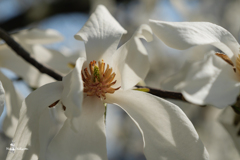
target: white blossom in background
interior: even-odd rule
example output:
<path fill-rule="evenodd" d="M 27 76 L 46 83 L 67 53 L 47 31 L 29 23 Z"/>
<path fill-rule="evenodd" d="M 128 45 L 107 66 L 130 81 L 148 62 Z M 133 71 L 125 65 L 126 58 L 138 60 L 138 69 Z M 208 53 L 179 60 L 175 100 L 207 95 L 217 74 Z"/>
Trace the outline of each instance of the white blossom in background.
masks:
<path fill-rule="evenodd" d="M 11 80 L 2 73 L 2 71 L 0 71 L 0 79 L 2 83 L 3 87 L 5 91 L 5 97 L 1 97 L 4 98 L 5 98 L 6 106 L 6 115 L 3 121 L 2 128 L 4 134 L 10 138 L 13 138 L 18 122 L 19 115 L 21 104 L 23 100 L 23 98 L 17 93 L 13 84 Z"/>
<path fill-rule="evenodd" d="M 57 42 L 62 40 L 64 38 L 56 31 L 51 29 L 43 30 L 35 29 L 31 29 L 29 30 L 25 30 L 19 31 L 19 32 L 12 35 L 13 38 L 26 50 L 30 53 L 32 57 L 37 59 L 40 58 L 38 62 L 51 66 L 52 58 L 56 57 L 56 53 L 52 53 L 48 50 L 41 46 L 41 45 L 46 44 Z M 14 52 L 10 47 L 3 43 L 3 44 L 0 45 L 0 67 L 6 68 L 9 69 L 25 80 L 30 86 L 34 87 L 38 87 L 44 84 L 46 84 L 46 82 L 52 82 L 55 80 L 52 78 L 42 74 L 34 67 L 29 64 Z M 61 57 L 61 55 L 57 55 L 59 57 Z M 59 60 L 60 58 L 56 59 Z M 49 62 L 50 64 L 46 63 Z M 60 61 L 61 62 L 64 60 Z"/>
<path fill-rule="evenodd" d="M 1 117 L 4 107 L 5 98 L 4 95 L 5 97 L 5 92 L 3 86 L 2 87 L 2 83 L 0 80 L 0 115 Z"/>
<path fill-rule="evenodd" d="M 66 75 L 74 68 L 75 62 L 79 56 L 85 54 L 81 52 L 77 53 L 70 53 L 70 55 L 68 51 L 58 51 L 53 49 L 49 49 L 37 44 L 33 46 L 32 46 L 34 57 L 37 61 L 43 64 L 52 69 L 58 73 L 64 76 Z M 45 74 L 43 74 L 38 71 L 32 66 L 29 64 L 27 64 L 29 69 L 29 72 L 25 73 L 24 77 L 25 77 L 29 80 L 28 82 L 34 87 L 39 87 L 45 84 L 56 81 L 53 78 Z"/>
<path fill-rule="evenodd" d="M 143 92 L 131 90 L 138 82 L 146 76 L 149 66 L 147 53 L 140 40 L 141 37 L 147 41 L 152 40 L 152 33 L 150 27 L 146 25 L 142 25 L 134 34 L 130 40 L 117 49 L 121 36 L 126 32 L 111 15 L 104 6 L 98 6 L 96 10 L 83 27 L 75 36 L 76 39 L 84 41 L 86 50 L 86 57 L 80 57 L 77 61 L 74 69 L 68 75 L 64 77 L 62 82 L 55 82 L 43 86 L 31 93 L 25 100 L 21 109 L 18 127 L 13 140 L 17 146 L 29 148 L 29 151 L 17 151 L 13 154 L 8 154 L 7 160 L 34 159 L 64 160 L 68 159 L 75 160 L 82 160 L 86 159 L 103 160 L 107 160 L 106 141 L 104 115 L 105 110 L 104 103 L 114 104 L 120 107 L 128 114 L 138 127 L 143 137 L 144 146 L 143 147 L 146 158 L 150 160 L 157 159 L 179 159 L 190 160 L 194 159 L 199 160 L 208 159 L 208 154 L 197 134 L 193 126 L 184 113 L 175 105 L 167 101 Z M 52 124 L 52 120 L 48 110 L 54 106 L 61 107 L 66 116 L 66 121 L 58 132 Z"/>
<path fill-rule="evenodd" d="M 240 83 L 239 75 L 240 71 L 239 49 L 239 45 L 235 38 L 226 30 L 223 28 L 214 24 L 206 22 L 166 22 L 150 20 L 150 25 L 154 33 L 167 45 L 173 48 L 181 50 L 186 50 L 185 54 L 182 54 L 181 57 L 186 57 L 187 61 L 178 73 L 172 76 L 165 81 L 163 85 L 172 86 L 171 88 L 182 92 L 185 98 L 190 102 L 201 105 L 207 105 L 205 104 L 213 105 L 218 108 L 223 108 L 234 103 L 239 93 Z"/>

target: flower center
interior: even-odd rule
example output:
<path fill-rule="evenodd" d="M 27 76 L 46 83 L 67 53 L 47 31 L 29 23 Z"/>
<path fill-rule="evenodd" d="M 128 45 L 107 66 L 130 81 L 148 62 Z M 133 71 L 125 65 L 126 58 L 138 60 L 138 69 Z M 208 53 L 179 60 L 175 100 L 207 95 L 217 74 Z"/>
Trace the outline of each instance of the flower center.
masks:
<path fill-rule="evenodd" d="M 89 65 L 89 67 L 90 73 L 89 73 L 87 68 L 84 69 L 84 73 L 83 70 L 81 73 L 84 84 L 84 92 L 87 93 L 87 96 L 97 96 L 97 97 L 102 99 L 106 99 L 106 93 L 113 93 L 121 87 L 115 88 L 110 87 L 116 83 L 116 79 L 115 81 L 113 81 L 116 75 L 114 72 L 112 74 L 112 68 L 109 68 L 109 66 L 107 63 L 107 67 L 105 71 L 105 64 L 103 60 L 101 61 L 103 62 L 98 61 L 98 65 L 97 66 L 96 61 L 91 61 Z"/>

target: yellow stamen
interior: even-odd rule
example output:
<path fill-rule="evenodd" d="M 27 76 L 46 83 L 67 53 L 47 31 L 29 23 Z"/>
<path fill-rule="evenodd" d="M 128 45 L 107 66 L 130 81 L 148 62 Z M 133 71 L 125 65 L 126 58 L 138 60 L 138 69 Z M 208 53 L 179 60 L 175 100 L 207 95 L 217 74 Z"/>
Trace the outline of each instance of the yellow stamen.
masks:
<path fill-rule="evenodd" d="M 238 54 L 236 61 L 236 68 L 239 74 L 240 74 L 240 55 Z"/>
<path fill-rule="evenodd" d="M 87 68 L 84 69 L 81 73 L 84 84 L 84 91 L 87 95 L 88 96 L 97 96 L 97 97 L 102 99 L 106 99 L 106 93 L 113 93 L 121 87 L 115 88 L 110 87 L 115 84 L 116 84 L 116 79 L 114 82 L 114 79 L 116 75 L 115 73 L 112 73 L 112 68 L 109 69 L 109 65 L 107 63 L 107 67 L 105 71 L 105 64 L 103 60 L 102 61 L 98 61 L 97 65 L 96 62 L 97 61 L 91 61 L 89 65 L 90 73 L 90 75 Z"/>

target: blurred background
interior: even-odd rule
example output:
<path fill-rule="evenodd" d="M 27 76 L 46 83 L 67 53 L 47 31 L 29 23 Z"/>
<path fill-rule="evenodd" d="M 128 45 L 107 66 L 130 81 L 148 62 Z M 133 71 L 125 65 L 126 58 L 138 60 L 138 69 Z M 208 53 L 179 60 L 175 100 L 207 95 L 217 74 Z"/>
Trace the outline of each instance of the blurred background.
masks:
<path fill-rule="evenodd" d="M 46 47 L 52 48 L 70 53 L 76 53 L 84 50 L 84 45 L 75 40 L 73 37 L 81 28 L 87 20 L 90 14 L 98 4 L 102 4 L 106 6 L 111 13 L 117 20 L 128 32 L 121 40 L 121 44 L 127 41 L 141 24 L 148 23 L 148 19 L 153 19 L 165 21 L 205 21 L 214 23 L 227 29 L 239 42 L 240 12 L 240 0 L 33 0 L 0 0 L 0 27 L 12 34 L 16 33 L 23 29 L 39 28 L 42 29 L 52 28 L 60 32 L 64 37 L 63 41 Z M 210 106 L 202 107 L 187 104 L 182 102 L 172 101 L 182 108 L 194 125 L 209 153 L 212 160 L 239 160 L 240 158 L 232 140 L 222 126 L 218 123 L 217 118 L 222 111 Z M 144 160 L 143 149 L 143 144 L 141 135 L 133 121 L 117 106 L 109 105 L 107 113 L 107 147 L 109 160 Z M 145 81 L 146 85 L 157 88 L 161 88 L 160 81 L 166 77 L 177 72 L 180 64 L 171 64 L 167 63 L 169 57 L 181 60 L 179 51 L 169 48 L 154 36 L 154 42 L 145 45 L 149 54 L 149 59 L 151 63 L 151 69 Z M 17 90 L 25 97 L 33 90 L 23 82 L 17 78 L 15 74 L 5 69 L 3 69 L 7 76 L 12 79 Z M 0 141 L 0 159 L 4 159 L 7 153 L 6 148 L 11 144 L 11 139 L 1 132 Z M 5 116 L 1 116 L 1 122 L 4 117 Z M 157 53 L 162 53 L 161 56 Z"/>

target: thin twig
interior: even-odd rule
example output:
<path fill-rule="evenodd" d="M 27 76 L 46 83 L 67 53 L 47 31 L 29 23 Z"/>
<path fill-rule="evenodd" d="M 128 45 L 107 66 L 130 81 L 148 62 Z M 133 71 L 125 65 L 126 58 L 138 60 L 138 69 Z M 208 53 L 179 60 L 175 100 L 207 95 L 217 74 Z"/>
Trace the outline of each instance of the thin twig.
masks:
<path fill-rule="evenodd" d="M 138 89 L 139 91 L 139 89 L 151 94 L 161 98 L 165 98 L 170 99 L 178 100 L 189 103 L 189 104 L 194 104 L 192 103 L 186 100 L 182 94 L 183 93 L 177 92 L 169 91 L 158 89 L 153 88 L 146 86 L 142 86 L 136 85 L 135 87 L 139 88 Z M 206 105 L 199 105 L 195 104 L 194 105 L 201 107 L 206 107 Z"/>
<path fill-rule="evenodd" d="M 60 81 L 62 80 L 62 76 L 50 69 L 41 64 L 33 58 L 32 58 L 28 52 L 24 49 L 10 36 L 2 29 L 0 27 L 0 38 L 4 40 L 8 45 L 10 47 L 14 50 L 16 54 L 20 56 L 26 61 L 32 65 L 36 68 L 42 73 L 44 73 L 50 76 L 56 80 Z"/>
<path fill-rule="evenodd" d="M 167 98 L 172 99 L 179 100 L 190 103 L 183 97 L 182 93 L 176 92 L 167 91 L 158 89 L 155 89 L 150 87 L 144 86 L 140 86 L 136 85 L 135 87 L 140 88 L 145 88 L 149 89 L 148 93 L 149 93 L 156 96 L 163 98 Z"/>

